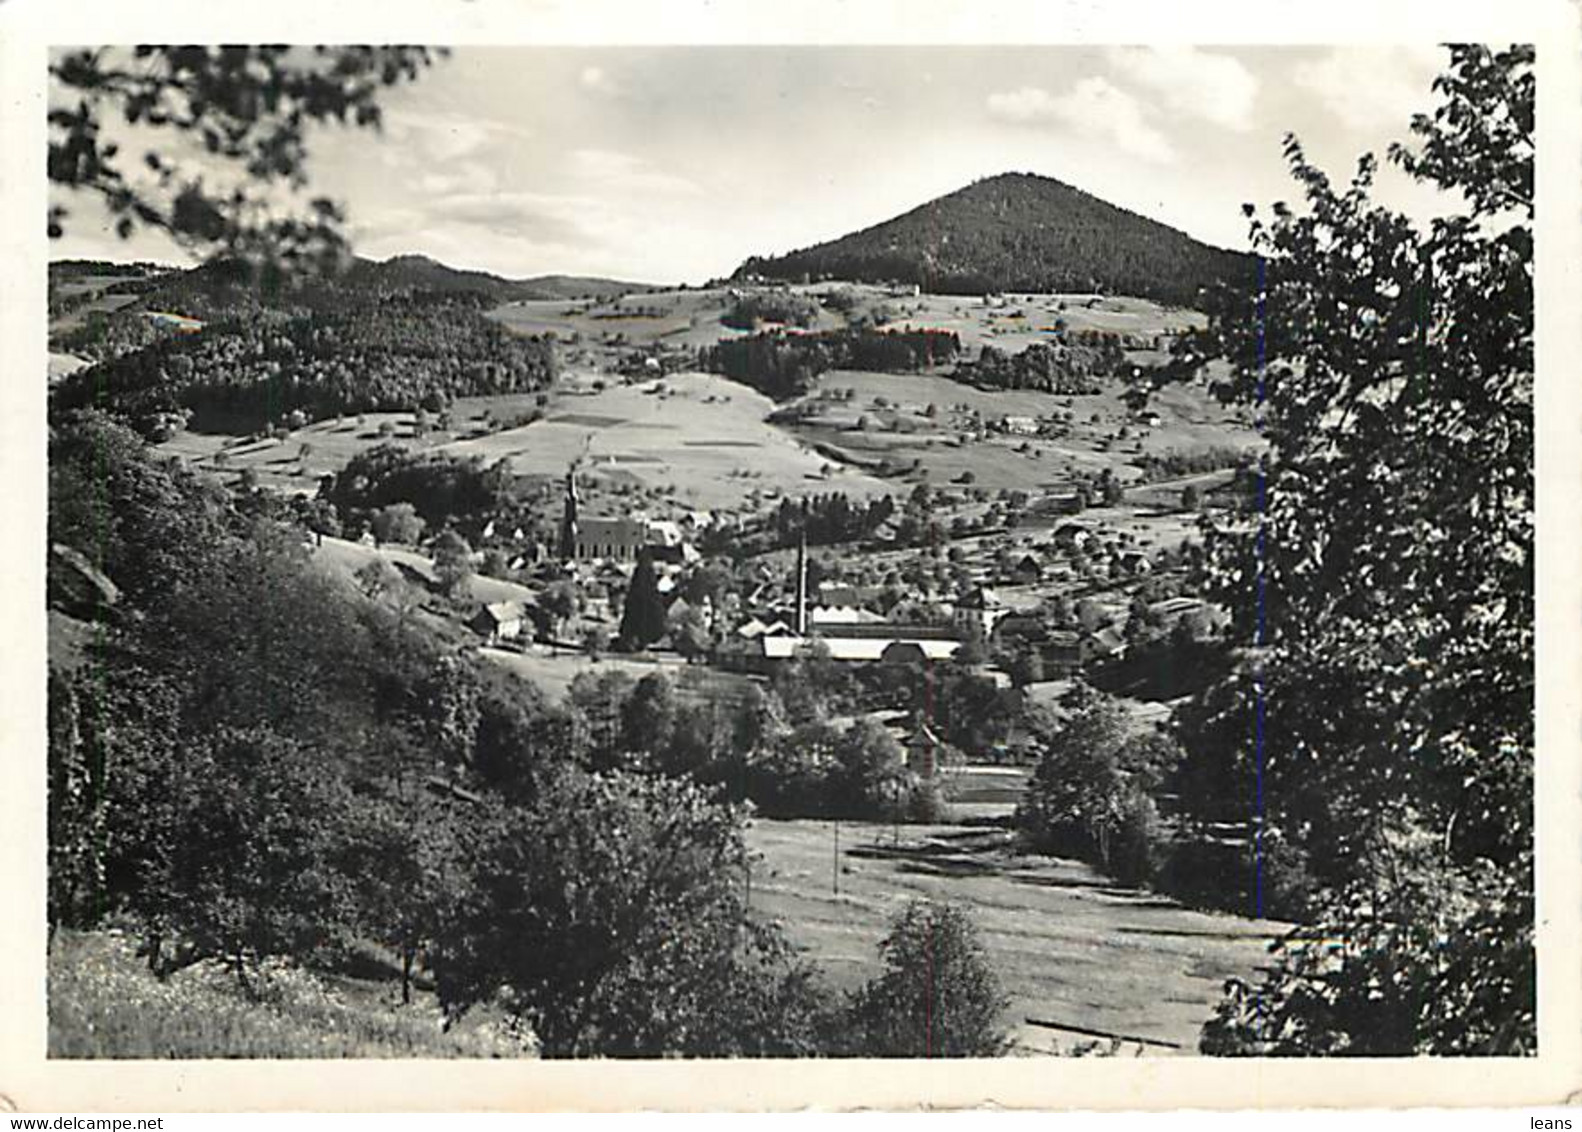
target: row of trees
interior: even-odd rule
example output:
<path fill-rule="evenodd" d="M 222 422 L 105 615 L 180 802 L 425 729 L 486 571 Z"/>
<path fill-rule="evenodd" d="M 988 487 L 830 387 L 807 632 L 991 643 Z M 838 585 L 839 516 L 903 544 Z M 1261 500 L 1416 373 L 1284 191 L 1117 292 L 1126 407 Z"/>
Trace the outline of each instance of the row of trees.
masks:
<path fill-rule="evenodd" d="M 805 394 L 819 375 L 830 369 L 848 368 L 885 372 L 912 372 L 953 361 L 960 352 L 960 338 L 953 332 L 933 330 L 906 330 L 844 329 L 813 334 L 774 331 L 726 340 L 700 350 L 699 364 L 708 371 L 722 373 L 777 400 L 788 400 Z"/>
<path fill-rule="evenodd" d="M 811 545 L 828 545 L 856 541 L 871 535 L 896 514 L 894 499 L 887 494 L 854 504 L 844 492 L 833 492 L 794 500 L 783 500 L 767 519 L 770 545 L 778 547 L 796 546 L 803 537 Z"/>
<path fill-rule="evenodd" d="M 1065 395 L 1083 395 L 1097 393 L 1100 387 L 1097 379 L 1114 375 L 1125 361 L 1118 336 L 1085 331 L 1092 336 L 1091 340 L 1069 345 L 1034 342 L 1018 353 L 1007 353 L 989 343 L 984 346 L 976 360 L 958 365 L 954 375 L 957 380 L 987 389 L 1036 390 Z"/>
<path fill-rule="evenodd" d="M 811 299 L 785 291 L 770 291 L 745 294 L 733 301 L 721 319 L 722 325 L 743 330 L 755 330 L 763 323 L 775 323 L 805 327 L 815 322 L 819 305 Z"/>

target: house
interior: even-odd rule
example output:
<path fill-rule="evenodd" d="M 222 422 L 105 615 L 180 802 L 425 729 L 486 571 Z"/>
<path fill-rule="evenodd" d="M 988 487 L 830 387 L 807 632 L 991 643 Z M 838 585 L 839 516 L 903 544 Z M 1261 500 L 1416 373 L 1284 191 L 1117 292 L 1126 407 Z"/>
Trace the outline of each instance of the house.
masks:
<path fill-rule="evenodd" d="M 816 626 L 833 625 L 882 624 L 886 620 L 882 615 L 851 605 L 819 605 L 810 610 L 810 622 Z"/>
<path fill-rule="evenodd" d="M 1037 436 L 1039 431 L 1039 425 L 1036 417 L 1007 415 L 1001 418 L 999 422 L 1000 427 L 1006 434 L 1025 436 Z"/>
<path fill-rule="evenodd" d="M 1116 564 L 1120 570 L 1129 575 L 1137 576 L 1151 572 L 1153 568 L 1152 563 L 1147 554 L 1140 550 L 1125 550 L 1120 553 Z"/>
<path fill-rule="evenodd" d="M 1094 544 L 1095 537 L 1092 531 L 1085 525 L 1073 522 L 1065 522 L 1056 527 L 1052 533 L 1051 540 L 1055 546 L 1068 550 L 1087 550 Z"/>
<path fill-rule="evenodd" d="M 1046 492 L 1031 504 L 1031 509 L 1034 514 L 1042 515 L 1065 514 L 1078 514 L 1084 509 L 1084 502 L 1081 492 L 1074 488 Z"/>
<path fill-rule="evenodd" d="M 955 607 L 955 622 L 959 631 L 981 632 L 984 637 L 992 635 L 996 624 L 1007 611 L 997 592 L 989 588 L 980 586 L 969 591 L 958 600 Z"/>
<path fill-rule="evenodd" d="M 1071 630 L 1058 629 L 1050 631 L 1042 644 L 1040 655 L 1047 678 L 1068 678 L 1078 673 L 1084 658 L 1084 652 L 1081 635 Z"/>
<path fill-rule="evenodd" d="M 816 650 L 835 662 L 905 664 L 950 660 L 963 643 L 960 634 L 950 629 L 933 626 L 870 624 L 833 627 L 830 635 L 803 636 L 790 632 L 775 634 L 761 631 L 751 638 L 754 647 L 741 654 L 737 663 L 762 672 Z"/>
<path fill-rule="evenodd" d="M 1026 585 L 1032 585 L 1042 580 L 1044 573 L 1043 565 L 1035 555 L 1028 553 L 1015 562 L 1010 571 L 1011 577 L 1017 584 Z"/>
<path fill-rule="evenodd" d="M 683 541 L 682 528 L 678 522 L 671 520 L 650 520 L 647 524 L 648 544 L 655 547 L 679 547 Z"/>
<path fill-rule="evenodd" d="M 484 604 L 468 624 L 491 645 L 520 638 L 526 617 L 524 604 L 515 600 Z"/>
<path fill-rule="evenodd" d="M 1002 642 L 1008 644 L 1042 641 L 1048 635 L 1048 630 L 1042 618 L 1032 613 L 1018 613 L 1012 612 L 1001 618 L 996 627 L 996 636 Z"/>
<path fill-rule="evenodd" d="M 766 622 L 754 616 L 736 630 L 737 635 L 748 640 L 754 640 L 766 636 L 783 636 L 793 634 L 793 629 L 785 621 L 778 619 Z"/>
<path fill-rule="evenodd" d="M 1082 660 L 1084 664 L 1091 662 L 1124 657 L 1127 647 L 1124 636 L 1118 629 L 1111 625 L 1082 637 Z"/>
<path fill-rule="evenodd" d="M 663 545 L 650 544 L 647 549 L 656 563 L 677 566 L 691 565 L 701 560 L 701 555 L 694 546 L 685 542 L 678 542 L 673 544 Z"/>
<path fill-rule="evenodd" d="M 1183 614 L 1195 611 L 1204 604 L 1200 598 L 1185 596 L 1178 596 L 1154 602 L 1149 608 L 1152 614 L 1162 619 L 1178 617 Z"/>

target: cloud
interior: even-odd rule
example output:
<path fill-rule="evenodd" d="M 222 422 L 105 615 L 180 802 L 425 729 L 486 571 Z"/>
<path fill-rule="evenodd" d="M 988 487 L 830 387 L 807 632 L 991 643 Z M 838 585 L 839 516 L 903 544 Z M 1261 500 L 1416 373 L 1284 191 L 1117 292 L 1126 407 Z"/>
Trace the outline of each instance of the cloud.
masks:
<path fill-rule="evenodd" d="M 1013 91 L 991 94 L 987 101 L 989 113 L 1002 120 L 1023 125 L 1056 124 L 1096 139 L 1109 142 L 1135 156 L 1158 162 L 1172 162 L 1177 154 L 1165 136 L 1150 124 L 1141 102 L 1103 77 L 1093 76 L 1078 81 L 1068 92 L 1057 96 L 1039 87 L 1024 87 Z"/>
<path fill-rule="evenodd" d="M 359 248 L 390 242 L 410 241 L 416 232 L 441 233 L 461 246 L 477 246 L 499 240 L 518 240 L 566 248 L 587 247 L 599 239 L 585 219 L 593 203 L 579 198 L 524 192 L 459 192 L 435 197 L 412 205 L 356 214 L 349 234 Z"/>
<path fill-rule="evenodd" d="M 472 116 L 400 110 L 387 114 L 385 122 L 389 152 L 404 164 L 432 165 L 449 163 L 480 155 L 489 148 L 514 143 L 533 136 L 532 131 L 515 124 Z"/>
<path fill-rule="evenodd" d="M 466 192 L 479 192 L 490 191 L 498 187 L 499 178 L 493 167 L 477 161 L 466 161 L 456 166 L 441 170 L 425 172 L 417 179 L 416 184 L 423 192 L 432 195 L 445 195 Z"/>
<path fill-rule="evenodd" d="M 567 168 L 573 176 L 593 183 L 599 191 L 624 191 L 695 195 L 702 192 L 701 187 L 691 180 L 664 172 L 645 159 L 617 151 L 587 148 L 573 151 L 569 156 Z"/>
<path fill-rule="evenodd" d="M 1435 47 L 1335 47 L 1318 60 L 1301 63 L 1291 73 L 1295 84 L 1312 94 L 1348 127 L 1365 131 L 1385 127 L 1404 130 L 1414 113 L 1426 111 L 1432 102 L 1430 86 L 1433 78 L 1443 64 L 1442 53 Z"/>
<path fill-rule="evenodd" d="M 1184 45 L 1174 46 L 1112 49 L 1107 56 L 1117 71 L 1135 83 L 1164 96 L 1168 107 L 1240 133 L 1252 129 L 1259 88 L 1258 80 L 1240 59 Z"/>

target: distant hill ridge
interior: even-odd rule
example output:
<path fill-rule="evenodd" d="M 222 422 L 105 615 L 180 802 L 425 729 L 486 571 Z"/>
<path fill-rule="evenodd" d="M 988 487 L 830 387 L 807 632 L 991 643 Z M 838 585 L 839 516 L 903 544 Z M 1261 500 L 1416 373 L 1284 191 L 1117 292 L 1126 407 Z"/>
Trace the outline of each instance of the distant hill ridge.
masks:
<path fill-rule="evenodd" d="M 219 256 L 190 269 L 177 268 L 151 274 L 136 284 L 119 287 L 141 292 L 145 308 L 181 307 L 195 301 L 203 306 L 267 306 L 301 304 L 313 307 L 334 307 L 349 298 L 417 292 L 460 295 L 475 294 L 495 302 L 527 300 L 567 300 L 593 295 L 608 296 L 653 290 L 649 285 L 608 279 L 553 274 L 524 279 L 510 279 L 481 271 L 455 268 L 423 255 L 407 254 L 380 261 L 357 257 L 336 277 L 306 276 L 288 282 L 282 291 L 270 287 L 244 260 Z M 51 270 L 59 275 L 83 268 L 64 264 Z"/>
<path fill-rule="evenodd" d="M 522 279 L 511 279 L 480 271 L 454 268 L 425 255 L 405 254 L 382 261 L 358 258 L 341 279 L 344 283 L 367 288 L 407 289 L 434 291 L 472 291 L 485 293 L 504 301 L 541 299 L 546 300 L 570 299 L 592 294 L 606 295 L 653 290 L 650 285 L 602 278 L 551 274 Z"/>
<path fill-rule="evenodd" d="M 1095 291 L 1124 294 L 1184 305 L 1194 304 L 1201 289 L 1220 279 L 1244 278 L 1252 269 L 1252 257 L 1205 244 L 1171 227 L 1115 206 L 1054 178 L 1022 173 L 1006 173 L 976 182 L 872 227 L 780 256 L 750 257 L 735 271 L 735 280 L 759 277 L 796 282 L 799 278 L 914 283 L 931 292 L 978 294 L 1008 291 Z"/>

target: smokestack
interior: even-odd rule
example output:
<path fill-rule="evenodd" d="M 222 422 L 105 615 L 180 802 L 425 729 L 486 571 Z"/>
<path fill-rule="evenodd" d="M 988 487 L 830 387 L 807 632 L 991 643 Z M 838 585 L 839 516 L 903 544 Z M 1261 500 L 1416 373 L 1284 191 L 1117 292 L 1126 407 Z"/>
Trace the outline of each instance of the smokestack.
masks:
<path fill-rule="evenodd" d="M 806 536 L 804 530 L 799 540 L 796 570 L 796 594 L 795 631 L 800 636 L 807 636 L 808 610 L 807 577 Z"/>

